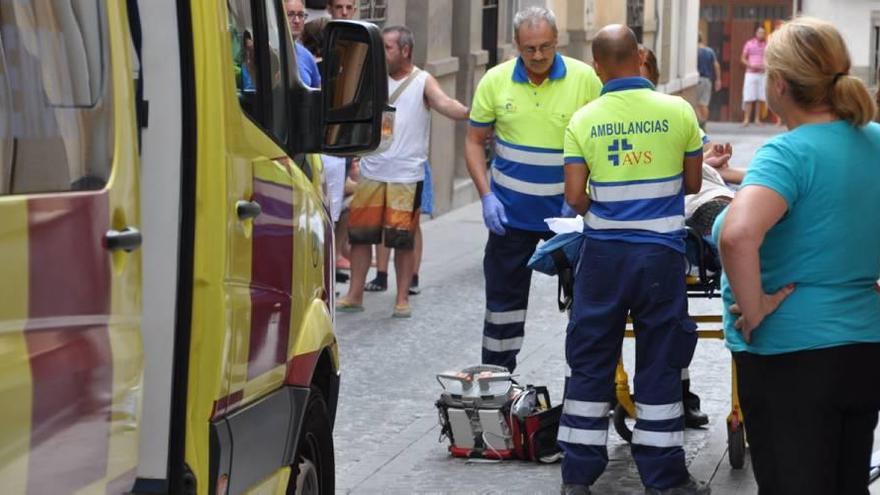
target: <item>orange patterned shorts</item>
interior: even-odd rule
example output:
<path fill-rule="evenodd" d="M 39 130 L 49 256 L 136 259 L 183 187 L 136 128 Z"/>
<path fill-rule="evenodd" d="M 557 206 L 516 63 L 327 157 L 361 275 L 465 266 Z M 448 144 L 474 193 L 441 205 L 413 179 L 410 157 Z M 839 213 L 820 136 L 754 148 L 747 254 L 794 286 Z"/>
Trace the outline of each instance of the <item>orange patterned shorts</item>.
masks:
<path fill-rule="evenodd" d="M 370 180 L 362 177 L 358 183 L 351 203 L 349 217 L 349 235 L 351 244 L 380 244 L 383 240 L 386 247 L 406 250 L 413 249 L 415 229 L 419 219 L 423 182 L 409 183 L 390 183 Z"/>

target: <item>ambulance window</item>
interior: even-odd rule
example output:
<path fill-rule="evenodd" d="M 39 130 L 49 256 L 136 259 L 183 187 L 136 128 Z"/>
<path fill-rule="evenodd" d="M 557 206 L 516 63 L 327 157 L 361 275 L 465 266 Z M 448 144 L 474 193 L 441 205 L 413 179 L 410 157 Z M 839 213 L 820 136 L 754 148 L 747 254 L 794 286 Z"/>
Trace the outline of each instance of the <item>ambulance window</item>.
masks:
<path fill-rule="evenodd" d="M 286 36 L 287 32 L 279 23 L 280 18 L 286 20 L 286 15 L 278 16 L 277 3 L 273 0 L 266 0 L 265 4 L 267 19 L 267 34 L 269 49 L 269 60 L 271 79 L 271 115 L 268 127 L 274 136 L 282 142 L 286 141 L 287 133 L 287 99 L 288 89 L 284 78 L 282 53 L 283 49 L 281 32 Z"/>
<path fill-rule="evenodd" d="M 113 128 L 109 68 L 108 32 L 104 2 L 83 0 L 73 2 L 0 0 L 0 143 L 0 194 L 14 194 L 103 189 L 110 174 L 113 155 Z"/>
<path fill-rule="evenodd" d="M 239 100 L 244 112 L 280 143 L 286 140 L 288 127 L 287 110 L 288 78 L 285 61 L 289 58 L 288 43 L 281 43 L 288 35 L 283 23 L 287 17 L 279 14 L 278 3 L 273 0 L 254 2 L 247 0 L 227 0 L 236 84 Z"/>
<path fill-rule="evenodd" d="M 255 45 L 251 7 L 249 0 L 232 0 L 227 3 L 228 7 L 234 72 L 238 97 L 242 107 L 246 113 L 256 118 L 257 105 L 258 79 L 259 75 L 257 70 Z"/>

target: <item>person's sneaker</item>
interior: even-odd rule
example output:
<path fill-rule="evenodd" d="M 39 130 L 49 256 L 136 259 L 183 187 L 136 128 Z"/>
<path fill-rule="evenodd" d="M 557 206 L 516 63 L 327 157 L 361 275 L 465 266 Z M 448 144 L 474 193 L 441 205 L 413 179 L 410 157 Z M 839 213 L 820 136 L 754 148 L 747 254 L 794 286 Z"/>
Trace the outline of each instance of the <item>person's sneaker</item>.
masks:
<path fill-rule="evenodd" d="M 387 273 L 383 272 L 377 272 L 376 276 L 371 280 L 364 285 L 364 290 L 370 292 L 381 292 L 386 291 L 388 286 L 387 277 Z"/>
<path fill-rule="evenodd" d="M 684 484 L 662 490 L 648 487 L 645 491 L 645 495 L 707 495 L 711 494 L 711 488 L 707 483 L 698 481 L 691 476 L 688 479 Z"/>
<path fill-rule="evenodd" d="M 414 274 L 411 281 L 411 285 L 408 291 L 409 295 L 417 295 L 421 293 L 421 290 L 419 286 L 419 278 L 417 274 Z"/>
<path fill-rule="evenodd" d="M 591 492 L 589 486 L 585 485 L 569 484 L 563 484 L 561 487 L 561 495 L 589 495 Z"/>

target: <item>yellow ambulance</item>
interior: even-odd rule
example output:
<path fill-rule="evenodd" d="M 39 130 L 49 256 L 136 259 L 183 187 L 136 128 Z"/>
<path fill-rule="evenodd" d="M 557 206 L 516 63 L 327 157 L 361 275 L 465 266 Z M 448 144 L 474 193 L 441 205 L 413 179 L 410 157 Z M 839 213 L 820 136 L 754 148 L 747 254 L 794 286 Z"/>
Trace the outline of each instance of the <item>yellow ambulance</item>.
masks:
<path fill-rule="evenodd" d="M 345 155 L 376 149 L 382 141 L 387 88 L 381 35 L 374 25 L 344 21 L 330 23 L 324 37 L 321 89 L 309 89 L 301 82 L 282 0 L 0 0 L 0 490 L 1 494 L 257 494 L 334 493 L 333 429 L 340 375 L 334 320 L 332 228 L 322 188 L 322 166 L 314 153 Z"/>

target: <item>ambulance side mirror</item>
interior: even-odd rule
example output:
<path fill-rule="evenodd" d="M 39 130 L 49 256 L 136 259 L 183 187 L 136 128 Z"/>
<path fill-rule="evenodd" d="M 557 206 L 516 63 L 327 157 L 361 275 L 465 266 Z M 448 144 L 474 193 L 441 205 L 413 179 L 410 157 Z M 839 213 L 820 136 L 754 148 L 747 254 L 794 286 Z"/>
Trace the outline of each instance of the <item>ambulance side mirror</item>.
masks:
<path fill-rule="evenodd" d="M 387 105 L 387 76 L 383 41 L 379 28 L 373 24 L 355 21 L 332 21 L 325 27 L 322 69 L 321 151 L 328 154 L 349 155 L 373 151 L 389 143 L 393 129 L 393 108 Z"/>

